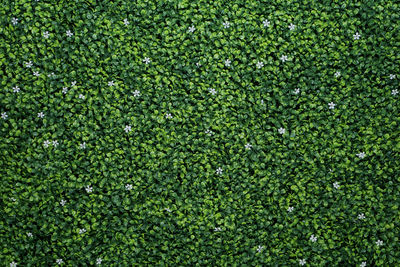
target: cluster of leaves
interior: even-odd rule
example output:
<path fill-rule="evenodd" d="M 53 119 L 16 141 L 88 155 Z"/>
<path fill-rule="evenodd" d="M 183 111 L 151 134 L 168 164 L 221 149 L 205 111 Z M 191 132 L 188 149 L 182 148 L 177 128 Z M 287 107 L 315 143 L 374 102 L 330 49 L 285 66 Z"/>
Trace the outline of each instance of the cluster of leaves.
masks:
<path fill-rule="evenodd" d="M 355 266 L 365 262 L 367 266 L 400 266 L 400 178 L 400 124 L 398 95 L 394 93 L 399 87 L 400 5 L 397 1 L 281 0 L 258 1 L 152 0 L 127 1 L 75 0 L 71 1 L 17 0 L 0 2 L 0 178 L 1 208 L 0 231 L 0 263 L 7 265 L 16 263 L 20 266 L 46 266 L 58 263 L 70 266 L 102 264 L 108 266 L 292 266 L 301 263 L 312 266 Z M 317 237 L 316 243 L 309 240 L 312 234 Z"/>

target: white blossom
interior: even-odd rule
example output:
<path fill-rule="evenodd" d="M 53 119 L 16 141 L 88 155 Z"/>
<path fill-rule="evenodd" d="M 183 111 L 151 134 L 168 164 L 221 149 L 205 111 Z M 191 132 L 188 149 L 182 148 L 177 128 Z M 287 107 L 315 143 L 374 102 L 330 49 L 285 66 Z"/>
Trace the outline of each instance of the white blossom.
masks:
<path fill-rule="evenodd" d="M 338 182 L 334 182 L 333 185 L 333 186 L 335 189 L 339 189 L 340 187 L 339 183 Z"/>
<path fill-rule="evenodd" d="M 134 187 L 130 184 L 127 184 L 125 187 L 127 191 L 128 189 L 128 191 L 132 189 Z"/>
<path fill-rule="evenodd" d="M 171 212 L 171 211 L 169 208 L 165 208 L 165 209 L 167 212 Z"/>
<path fill-rule="evenodd" d="M 34 235 L 30 232 L 28 232 L 27 235 L 28 237 L 32 237 Z"/>
<path fill-rule="evenodd" d="M 260 245 L 259 245 L 257 249 L 257 252 L 261 252 L 262 251 L 264 247 Z"/>
<path fill-rule="evenodd" d="M 361 153 L 355 154 L 361 159 L 362 159 L 367 155 L 363 152 L 359 152 Z"/>
<path fill-rule="evenodd" d="M 146 57 L 143 59 L 143 61 L 146 65 L 150 63 L 150 58 Z"/>
<path fill-rule="evenodd" d="M 39 112 L 41 113 L 38 113 L 38 117 L 41 118 L 43 118 L 45 116 L 43 112 Z"/>
<path fill-rule="evenodd" d="M 215 227 L 214 230 L 215 232 L 222 231 L 221 227 Z"/>
<path fill-rule="evenodd" d="M 310 239 L 312 242 L 316 242 L 317 241 L 317 237 L 313 235 L 311 235 Z"/>
<path fill-rule="evenodd" d="M 6 120 L 8 116 L 6 112 L 2 112 L 4 113 L 1 113 L 1 118 L 5 120 Z"/>
<path fill-rule="evenodd" d="M 13 92 L 16 93 L 20 92 L 20 88 L 18 86 L 14 86 L 16 87 L 13 87 Z"/>
<path fill-rule="evenodd" d="M 395 90 L 392 90 L 391 94 L 393 95 L 397 95 L 398 94 L 398 90 L 397 89 L 393 89 Z"/>
<path fill-rule="evenodd" d="M 17 263 L 15 263 L 14 261 L 10 263 L 10 267 L 17 267 Z"/>
<path fill-rule="evenodd" d="M 101 258 L 97 258 L 96 261 L 96 262 L 97 265 L 101 265 L 102 261 L 102 259 Z"/>
<path fill-rule="evenodd" d="M 282 55 L 280 59 L 283 63 L 284 62 L 288 60 L 288 57 L 286 55 Z"/>
<path fill-rule="evenodd" d="M 44 143 L 44 147 L 47 148 L 50 144 L 51 142 L 49 140 L 45 140 Z"/>
<path fill-rule="evenodd" d="M 68 88 L 67 87 L 63 87 L 62 92 L 64 94 L 66 94 L 68 92 Z"/>
<path fill-rule="evenodd" d="M 82 234 L 86 232 L 86 229 L 85 228 L 81 228 L 80 230 L 79 228 L 79 234 Z"/>
<path fill-rule="evenodd" d="M 59 266 L 60 265 L 64 262 L 62 259 L 57 259 L 56 262 Z"/>
<path fill-rule="evenodd" d="M 328 103 L 329 109 L 334 109 L 336 104 L 332 103 L 334 102 L 329 102 L 331 103 Z"/>
<path fill-rule="evenodd" d="M 49 39 L 49 32 L 47 31 L 43 33 L 43 37 L 47 39 L 48 37 Z"/>
<path fill-rule="evenodd" d="M 135 90 L 133 93 L 134 97 L 139 97 L 140 95 L 140 91 L 139 90 Z"/>
<path fill-rule="evenodd" d="M 218 167 L 220 168 L 217 168 L 216 173 L 219 175 L 221 175 L 223 171 L 222 168 Z"/>
<path fill-rule="evenodd" d="M 338 71 L 336 72 L 335 72 L 334 76 L 337 78 L 342 74 Z"/>
<path fill-rule="evenodd" d="M 172 118 L 172 115 L 169 113 L 168 113 L 164 116 L 168 119 L 169 118 Z"/>
<path fill-rule="evenodd" d="M 358 213 L 358 219 L 361 220 L 365 219 L 365 217 L 364 213 L 360 213 L 359 215 Z"/>
<path fill-rule="evenodd" d="M 223 23 L 224 28 L 229 28 L 230 27 L 230 23 L 226 21 L 226 22 Z"/>
<path fill-rule="evenodd" d="M 285 129 L 281 127 L 281 128 L 278 129 L 278 132 L 281 134 L 283 134 L 287 131 Z"/>
<path fill-rule="evenodd" d="M 125 132 L 127 133 L 131 131 L 131 126 L 130 125 L 126 125 L 124 129 Z"/>
<path fill-rule="evenodd" d="M 259 61 L 258 61 L 256 65 L 258 69 L 262 68 L 264 65 L 264 63 Z"/>
<path fill-rule="evenodd" d="M 129 23 L 128 19 L 125 18 L 123 22 L 125 26 L 129 25 Z"/>
<path fill-rule="evenodd" d="M 300 89 L 298 88 L 297 87 L 294 91 L 294 95 L 295 93 L 296 95 L 300 93 Z"/>
<path fill-rule="evenodd" d="M 32 61 L 28 61 L 30 62 L 25 62 L 26 67 L 31 68 L 33 64 Z"/>
<path fill-rule="evenodd" d="M 88 185 L 85 189 L 87 193 L 91 193 L 93 191 L 92 187 Z"/>
<path fill-rule="evenodd" d="M 195 27 L 192 25 L 193 26 L 189 27 L 188 31 L 191 33 L 193 33 L 195 31 Z"/>
<path fill-rule="evenodd" d="M 12 18 L 12 24 L 14 25 L 18 24 L 18 18 Z"/>
<path fill-rule="evenodd" d="M 361 267 L 366 267 L 366 262 L 365 261 L 361 263 L 360 266 Z"/>
<path fill-rule="evenodd" d="M 110 87 L 115 85 L 114 81 L 109 81 L 108 83 L 108 87 L 109 85 Z"/>
<path fill-rule="evenodd" d="M 296 26 L 293 24 L 291 24 L 287 27 L 291 30 L 294 30 Z"/>
<path fill-rule="evenodd" d="M 66 202 L 63 198 L 60 202 L 60 205 L 63 206 L 67 203 Z"/>
<path fill-rule="evenodd" d="M 245 147 L 248 151 L 249 150 L 252 148 L 252 145 L 248 143 L 245 145 Z"/>
<path fill-rule="evenodd" d="M 72 81 L 71 83 L 71 87 L 75 86 L 77 82 L 76 81 Z"/>
<path fill-rule="evenodd" d="M 33 74 L 34 76 L 38 77 L 40 75 L 38 71 L 34 71 Z"/>
<path fill-rule="evenodd" d="M 213 88 L 209 88 L 209 92 L 213 95 L 217 94 L 216 93 L 216 90 Z"/>
<path fill-rule="evenodd" d="M 225 65 L 227 67 L 231 66 L 231 62 L 228 58 L 227 61 L 226 59 L 224 63 Z"/>
<path fill-rule="evenodd" d="M 263 22 L 264 27 L 269 27 L 270 23 L 266 18 Z"/>
<path fill-rule="evenodd" d="M 378 247 L 383 245 L 383 241 L 382 240 L 378 240 L 377 242 L 376 240 L 376 244 Z"/>
<path fill-rule="evenodd" d="M 306 264 L 306 260 L 305 259 L 301 259 L 300 261 L 299 259 L 299 264 L 302 266 Z"/>
<path fill-rule="evenodd" d="M 53 140 L 55 141 L 52 141 L 53 146 L 56 147 L 60 144 L 59 143 L 57 140 Z"/>
<path fill-rule="evenodd" d="M 68 37 L 72 37 L 73 35 L 73 34 L 69 29 L 66 33 L 66 34 Z"/>
<path fill-rule="evenodd" d="M 84 100 L 85 98 L 86 97 L 82 94 L 79 94 L 79 98 Z"/>
<path fill-rule="evenodd" d="M 287 211 L 290 212 L 292 212 L 294 209 L 294 207 L 288 207 Z"/>
<path fill-rule="evenodd" d="M 196 65 L 198 68 L 201 66 L 200 62 L 197 62 Z"/>
<path fill-rule="evenodd" d="M 392 74 L 388 75 L 390 76 L 390 79 L 395 79 L 396 77 L 396 75 Z"/>
<path fill-rule="evenodd" d="M 360 39 L 361 36 L 357 31 L 356 34 L 353 35 L 355 41 L 356 40 Z"/>
<path fill-rule="evenodd" d="M 214 134 L 214 132 L 208 129 L 204 132 L 210 136 Z"/>
<path fill-rule="evenodd" d="M 86 143 L 84 142 L 80 144 L 80 149 L 85 149 L 86 147 Z"/>
<path fill-rule="evenodd" d="M 55 76 L 54 72 L 53 72 L 49 74 L 48 73 L 48 77 L 52 77 Z"/>

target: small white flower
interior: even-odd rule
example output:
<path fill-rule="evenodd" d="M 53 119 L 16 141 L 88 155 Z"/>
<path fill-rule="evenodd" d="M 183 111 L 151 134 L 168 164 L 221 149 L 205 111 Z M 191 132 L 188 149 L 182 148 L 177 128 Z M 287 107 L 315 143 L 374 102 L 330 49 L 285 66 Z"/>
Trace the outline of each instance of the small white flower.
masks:
<path fill-rule="evenodd" d="M 87 193 L 91 193 L 93 189 L 92 188 L 92 187 L 88 185 L 85 189 Z"/>
<path fill-rule="evenodd" d="M 213 95 L 217 94 L 216 93 L 216 90 L 213 88 L 209 88 L 209 92 Z"/>
<path fill-rule="evenodd" d="M 133 93 L 134 97 L 139 97 L 140 95 L 140 91 L 139 90 L 135 90 Z"/>
<path fill-rule="evenodd" d="M 360 266 L 361 267 L 366 267 L 366 262 L 365 261 L 361 263 Z"/>
<path fill-rule="evenodd" d="M 256 65 L 258 69 L 262 68 L 264 65 L 264 63 L 259 61 L 258 61 Z"/>
<path fill-rule="evenodd" d="M 128 191 L 132 189 L 134 187 L 130 184 L 127 184 L 125 187 L 127 191 L 128 189 Z"/>
<path fill-rule="evenodd" d="M 86 147 L 86 143 L 84 142 L 80 144 L 80 149 L 85 149 Z"/>
<path fill-rule="evenodd" d="M 302 266 L 306 264 L 306 260 L 305 259 L 301 259 L 300 261 L 299 259 L 299 264 Z"/>
<path fill-rule="evenodd" d="M 211 130 L 208 129 L 204 132 L 210 136 L 214 134 Z"/>
<path fill-rule="evenodd" d="M 47 39 L 48 37 L 49 39 L 49 32 L 47 31 L 43 33 L 43 37 Z"/>
<path fill-rule="evenodd" d="M 286 210 L 289 212 L 292 212 L 294 209 L 294 207 L 290 207 Z"/>
<path fill-rule="evenodd" d="M 51 142 L 49 140 L 45 140 L 44 142 L 44 146 L 45 148 L 49 147 L 49 146 Z"/>
<path fill-rule="evenodd" d="M 28 232 L 27 235 L 28 237 L 32 237 L 34 235 L 30 232 Z"/>
<path fill-rule="evenodd" d="M 1 113 L 1 118 L 5 120 L 6 120 L 8 116 L 6 112 L 2 112 L 4 113 Z"/>
<path fill-rule="evenodd" d="M 125 18 L 123 22 L 125 26 L 129 25 L 129 23 L 128 19 Z"/>
<path fill-rule="evenodd" d="M 14 202 L 17 200 L 13 197 L 11 197 L 10 200 L 12 200 Z"/>
<path fill-rule="evenodd" d="M 300 89 L 298 88 L 297 87 L 294 91 L 294 95 L 295 93 L 296 95 L 300 93 Z"/>
<path fill-rule="evenodd" d="M 189 27 L 188 31 L 191 33 L 193 33 L 195 31 L 195 27 L 192 25 L 193 26 Z"/>
<path fill-rule="evenodd" d="M 16 93 L 20 92 L 20 88 L 18 86 L 14 86 L 16 87 L 13 87 L 13 92 Z"/>
<path fill-rule="evenodd" d="M 266 18 L 263 22 L 264 27 L 269 27 L 270 23 Z"/>
<path fill-rule="evenodd" d="M 356 40 L 360 39 L 361 36 L 357 31 L 356 34 L 353 35 L 355 41 Z"/>
<path fill-rule="evenodd" d="M 316 237 L 313 235 L 311 235 L 310 239 L 312 242 L 316 242 L 317 241 L 317 237 Z"/>
<path fill-rule="evenodd" d="M 167 113 L 165 117 L 168 119 L 168 118 L 172 118 L 172 115 L 169 113 Z"/>
<path fill-rule="evenodd" d="M 63 260 L 61 259 L 57 259 L 56 262 L 59 266 L 60 265 L 63 263 Z"/>
<path fill-rule="evenodd" d="M 365 219 L 365 217 L 364 213 L 360 213 L 358 216 L 358 219 L 361 220 Z"/>
<path fill-rule="evenodd" d="M 68 88 L 67 87 L 63 87 L 62 92 L 64 94 L 66 94 L 68 92 Z"/>
<path fill-rule="evenodd" d="M 30 62 L 25 62 L 26 67 L 31 68 L 33 64 L 32 61 L 28 61 Z"/>
<path fill-rule="evenodd" d="M 332 103 L 334 102 L 329 102 L 331 103 L 328 103 L 329 109 L 334 109 L 336 104 Z"/>
<path fill-rule="evenodd" d="M 283 134 L 287 131 L 283 128 L 279 128 L 278 131 L 280 134 Z"/>
<path fill-rule="evenodd" d="M 222 231 L 221 227 L 215 227 L 214 230 L 215 232 Z"/>
<path fill-rule="evenodd" d="M 39 72 L 38 71 L 34 71 L 33 74 L 33 75 L 37 77 L 40 76 Z"/>
<path fill-rule="evenodd" d="M 393 95 L 397 95 L 398 94 L 398 90 L 397 89 L 393 89 L 395 90 L 392 90 L 391 94 Z"/>
<path fill-rule="evenodd" d="M 342 74 L 338 71 L 336 72 L 335 72 L 334 76 L 337 78 Z"/>
<path fill-rule="evenodd" d="M 57 140 L 53 140 L 55 141 L 52 141 L 53 146 L 56 147 L 60 144 L 59 143 Z"/>
<path fill-rule="evenodd" d="M 143 61 L 146 65 L 150 63 L 150 59 L 147 57 L 146 56 L 143 60 Z"/>
<path fill-rule="evenodd" d="M 257 249 L 257 252 L 261 252 L 262 251 L 264 247 L 260 245 L 259 245 Z"/>
<path fill-rule="evenodd" d="M 83 229 L 79 229 L 79 234 L 82 234 L 86 232 L 86 229 L 82 228 Z"/>
<path fill-rule="evenodd" d="M 334 182 L 336 183 L 333 183 L 333 187 L 336 189 L 339 189 L 340 187 L 339 183 L 338 182 Z"/>
<path fill-rule="evenodd" d="M 10 267 L 17 267 L 17 263 L 13 262 L 11 262 L 10 265 Z"/>
<path fill-rule="evenodd" d="M 169 208 L 165 208 L 165 209 L 167 212 L 171 212 L 171 211 Z"/>
<path fill-rule="evenodd" d="M 252 145 L 248 143 L 245 145 L 245 147 L 248 151 L 249 150 L 252 148 Z"/>
<path fill-rule="evenodd" d="M 395 79 L 396 77 L 396 75 L 392 74 L 390 74 L 390 79 Z"/>
<path fill-rule="evenodd" d="M 73 36 L 73 34 L 69 29 L 66 33 L 67 36 L 69 37 Z"/>
<path fill-rule="evenodd" d="M 109 85 L 110 87 L 115 85 L 114 81 L 109 81 L 108 83 L 108 87 Z"/>
<path fill-rule="evenodd" d="M 291 30 L 294 30 L 296 26 L 293 24 L 291 24 L 287 27 Z"/>
<path fill-rule="evenodd" d="M 76 81 L 72 81 L 71 83 L 71 87 L 75 86 L 77 82 Z"/>
<path fill-rule="evenodd" d="M 102 261 L 102 259 L 101 258 L 97 258 L 96 261 L 96 262 L 97 265 L 101 265 Z"/>
<path fill-rule="evenodd" d="M 63 206 L 67 203 L 66 202 L 63 198 L 60 202 L 60 205 Z"/>
<path fill-rule="evenodd" d="M 223 23 L 224 28 L 229 28 L 230 27 L 230 23 L 226 21 L 226 22 Z"/>
<path fill-rule="evenodd" d="M 376 240 L 376 244 L 378 247 L 383 245 L 383 241 L 379 240 L 377 242 Z"/>
<path fill-rule="evenodd" d="M 361 153 L 355 154 L 361 159 L 362 159 L 367 155 L 363 152 L 359 152 Z"/>
<path fill-rule="evenodd" d="M 43 112 L 39 112 L 41 113 L 38 113 L 38 117 L 41 118 L 43 118 L 45 116 Z"/>
<path fill-rule="evenodd" d="M 86 97 L 82 94 L 79 94 L 79 98 L 84 100 L 85 98 Z"/>
<path fill-rule="evenodd" d="M 284 62 L 288 60 L 288 57 L 286 55 L 282 55 L 280 59 L 283 63 Z"/>
<path fill-rule="evenodd" d="M 52 77 L 55 76 L 54 72 L 53 72 L 49 74 L 48 73 L 48 77 Z"/>
<path fill-rule="evenodd" d="M 201 66 L 200 62 L 197 62 L 196 65 L 198 68 Z"/>
<path fill-rule="evenodd" d="M 126 125 L 124 129 L 125 132 L 127 133 L 131 131 L 131 126 L 130 125 Z"/>
<path fill-rule="evenodd" d="M 262 99 L 260 100 L 261 104 L 264 104 L 264 100 Z"/>
<path fill-rule="evenodd" d="M 18 19 L 16 18 L 12 18 L 12 24 L 14 25 L 18 24 Z"/>
<path fill-rule="evenodd" d="M 228 59 L 224 61 L 226 62 L 224 63 L 226 67 L 232 66 L 231 65 L 231 61 Z"/>
<path fill-rule="evenodd" d="M 221 175 L 223 171 L 222 168 L 218 167 L 220 168 L 217 168 L 216 173 L 219 175 Z"/>

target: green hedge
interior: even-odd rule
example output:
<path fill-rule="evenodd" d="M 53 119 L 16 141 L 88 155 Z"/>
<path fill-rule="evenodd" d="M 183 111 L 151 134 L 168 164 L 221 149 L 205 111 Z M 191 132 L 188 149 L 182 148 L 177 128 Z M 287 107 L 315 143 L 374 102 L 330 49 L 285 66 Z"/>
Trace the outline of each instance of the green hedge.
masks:
<path fill-rule="evenodd" d="M 0 234 L 0 266 L 91 266 L 340 266 L 400 266 L 400 178 L 400 118 L 399 113 L 400 5 L 398 1 L 279 0 L 261 1 L 148 0 L 130 1 L 27 0 L 0 2 L 0 187 L 1 199 Z"/>

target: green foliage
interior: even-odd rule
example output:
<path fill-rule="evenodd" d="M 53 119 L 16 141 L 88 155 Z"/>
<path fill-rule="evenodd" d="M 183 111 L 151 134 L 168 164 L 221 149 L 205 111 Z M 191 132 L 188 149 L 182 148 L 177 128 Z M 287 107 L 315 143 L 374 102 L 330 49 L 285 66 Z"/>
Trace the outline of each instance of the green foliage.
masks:
<path fill-rule="evenodd" d="M 18 0 L 0 2 L 0 179 L 1 206 L 0 227 L 0 264 L 8 267 L 13 261 L 20 266 L 54 266 L 60 258 L 65 266 L 94 266 L 101 258 L 103 266 L 297 266 L 303 258 L 308 266 L 359 266 L 364 261 L 369 266 L 400 266 L 399 224 L 400 214 L 400 143 L 399 88 L 400 4 L 396 1 L 226 1 L 150 0 L 128 1 L 49 1 Z M 310 240 L 311 234 L 318 238 L 315 243 Z"/>

